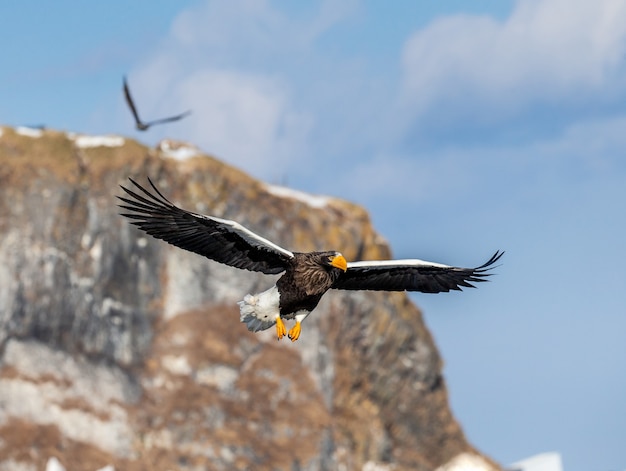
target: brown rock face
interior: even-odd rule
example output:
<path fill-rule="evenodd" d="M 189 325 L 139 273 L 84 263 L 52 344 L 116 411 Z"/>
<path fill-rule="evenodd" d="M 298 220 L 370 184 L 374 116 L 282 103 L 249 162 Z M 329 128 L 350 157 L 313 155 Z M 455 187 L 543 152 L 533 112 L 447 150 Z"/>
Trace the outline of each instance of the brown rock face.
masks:
<path fill-rule="evenodd" d="M 276 341 L 272 331 L 252 335 L 240 322 L 236 301 L 272 286 L 276 278 L 226 267 L 145 236 L 118 215 L 116 196 L 129 176 L 143 183 L 149 175 L 171 200 L 188 209 L 235 220 L 287 248 L 299 251 L 338 249 L 350 260 L 390 257 L 389 248 L 375 232 L 364 209 L 337 199 L 312 198 L 268 186 L 204 154 L 180 161 L 170 157 L 170 147 L 152 150 L 118 137 L 102 139 L 79 137 L 48 131 L 35 138 L 5 127 L 0 134 L 0 469 L 43 469 L 48 458 L 55 455 L 68 470 L 95 470 L 109 463 L 119 470 L 434 470 L 462 454 L 476 455 L 487 470 L 496 468 L 472 449 L 450 412 L 440 357 L 418 310 L 403 293 L 329 292 L 305 323 L 299 342 Z"/>

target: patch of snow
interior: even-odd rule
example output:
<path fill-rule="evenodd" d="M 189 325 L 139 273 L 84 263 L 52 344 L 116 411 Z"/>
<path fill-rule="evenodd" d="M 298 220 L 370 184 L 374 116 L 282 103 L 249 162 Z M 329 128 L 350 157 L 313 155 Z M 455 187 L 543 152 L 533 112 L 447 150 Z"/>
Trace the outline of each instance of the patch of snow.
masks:
<path fill-rule="evenodd" d="M 66 471 L 66 470 L 56 457 L 52 457 L 47 461 L 45 471 Z"/>
<path fill-rule="evenodd" d="M 497 471 L 494 467 L 482 457 L 478 455 L 470 453 L 461 453 L 446 463 L 435 470 L 436 471 Z"/>
<path fill-rule="evenodd" d="M 4 128 L 0 127 L 0 136 L 1 138 L 4 133 Z"/>
<path fill-rule="evenodd" d="M 73 138 L 76 146 L 80 148 L 108 147 L 120 147 L 125 144 L 125 140 L 122 136 L 109 135 L 97 136 L 85 135 L 81 135 Z"/>
<path fill-rule="evenodd" d="M 507 469 L 514 471 L 563 471 L 563 468 L 560 454 L 556 452 L 545 452 L 514 463 L 508 466 Z"/>
<path fill-rule="evenodd" d="M 107 465 L 97 470 L 98 471 L 115 471 L 115 468 L 111 465 Z"/>
<path fill-rule="evenodd" d="M 330 197 L 309 194 L 304 192 L 280 186 L 266 184 L 265 187 L 268 192 L 278 197 L 294 199 L 302 202 L 314 208 L 322 208 L 328 205 Z"/>
<path fill-rule="evenodd" d="M 43 134 L 43 130 L 41 129 L 25 127 L 26 126 L 21 126 L 16 128 L 16 133 L 23 136 L 34 138 L 38 138 L 42 136 Z"/>
<path fill-rule="evenodd" d="M 201 154 L 200 150 L 194 146 L 187 144 L 182 143 L 167 139 L 160 141 L 157 148 L 168 157 L 178 160 L 184 160 Z"/>

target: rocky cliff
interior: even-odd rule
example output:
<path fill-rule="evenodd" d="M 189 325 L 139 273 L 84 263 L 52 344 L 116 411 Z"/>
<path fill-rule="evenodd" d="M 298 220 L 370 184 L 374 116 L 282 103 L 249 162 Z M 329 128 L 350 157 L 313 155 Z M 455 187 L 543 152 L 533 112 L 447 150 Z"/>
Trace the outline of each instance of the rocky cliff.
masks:
<path fill-rule="evenodd" d="M 330 292 L 305 323 L 299 342 L 276 341 L 272 330 L 253 335 L 240 323 L 236 302 L 246 294 L 269 288 L 275 278 L 226 267 L 145 236 L 119 215 L 115 197 L 129 176 L 143 183 L 149 175 L 171 200 L 188 209 L 235 220 L 292 250 L 339 249 L 349 260 L 389 257 L 389 248 L 373 229 L 363 208 L 337 199 L 309 196 L 264 184 L 188 146 L 165 141 L 155 150 L 116 136 L 98 137 L 3 127 L 0 136 L 0 470 L 41 470 L 52 455 L 69 470 L 95 470 L 108 464 L 119 470 L 411 470 L 458 469 L 455 463 L 469 459 L 477 470 L 496 468 L 469 445 L 449 409 L 441 359 L 418 310 L 403 293 Z"/>

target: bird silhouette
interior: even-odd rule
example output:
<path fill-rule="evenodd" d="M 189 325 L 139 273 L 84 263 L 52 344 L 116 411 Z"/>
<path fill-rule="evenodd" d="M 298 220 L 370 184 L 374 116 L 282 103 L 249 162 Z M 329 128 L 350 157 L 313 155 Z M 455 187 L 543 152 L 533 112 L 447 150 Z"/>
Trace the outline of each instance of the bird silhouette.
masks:
<path fill-rule="evenodd" d="M 140 131 L 144 131 L 148 129 L 152 126 L 156 124 L 161 124 L 176 121 L 181 119 L 187 116 L 191 113 L 191 110 L 186 111 L 183 113 L 173 116 L 165 118 L 155 120 L 148 122 L 143 122 L 140 118 L 137 110 L 131 95 L 126 78 L 125 76 L 123 80 L 123 85 L 124 95 L 127 103 L 132 113 L 135 120 L 136 125 L 136 129 Z"/>

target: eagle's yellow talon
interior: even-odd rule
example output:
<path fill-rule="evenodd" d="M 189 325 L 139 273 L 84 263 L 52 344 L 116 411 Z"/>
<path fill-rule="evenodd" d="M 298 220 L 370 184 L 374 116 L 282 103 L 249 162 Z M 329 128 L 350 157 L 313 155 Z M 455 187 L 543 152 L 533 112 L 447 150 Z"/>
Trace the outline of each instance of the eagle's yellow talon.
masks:
<path fill-rule="evenodd" d="M 286 328 L 284 323 L 280 317 L 276 317 L 276 325 L 277 339 L 279 340 L 283 338 L 287 333 Z"/>
<path fill-rule="evenodd" d="M 301 331 L 301 323 L 297 321 L 295 325 L 291 328 L 288 334 L 288 337 L 292 340 L 290 341 L 294 342 L 299 338 Z"/>

